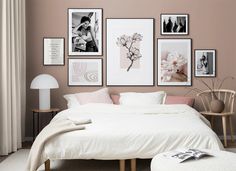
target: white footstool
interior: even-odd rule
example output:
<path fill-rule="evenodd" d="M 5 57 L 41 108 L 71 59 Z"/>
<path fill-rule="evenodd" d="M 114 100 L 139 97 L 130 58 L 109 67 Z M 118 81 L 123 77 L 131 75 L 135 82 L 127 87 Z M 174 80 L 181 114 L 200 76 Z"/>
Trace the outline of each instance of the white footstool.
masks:
<path fill-rule="evenodd" d="M 234 153 L 223 151 L 219 151 L 201 150 L 213 155 L 213 157 L 210 157 L 202 158 L 198 160 L 189 160 L 182 163 L 177 163 L 174 161 L 164 156 L 165 152 L 157 155 L 152 159 L 151 166 L 151 171 L 236 171 L 236 153 Z"/>

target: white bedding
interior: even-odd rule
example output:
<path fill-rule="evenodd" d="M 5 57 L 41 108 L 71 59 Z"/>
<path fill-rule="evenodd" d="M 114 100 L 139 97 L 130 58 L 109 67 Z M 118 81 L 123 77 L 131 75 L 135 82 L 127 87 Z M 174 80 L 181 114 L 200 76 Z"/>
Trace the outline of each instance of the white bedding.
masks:
<path fill-rule="evenodd" d="M 165 151 L 169 151 L 178 148 L 190 148 L 212 149 L 217 150 L 224 149 L 216 134 L 210 129 L 208 121 L 192 108 L 186 105 L 160 105 L 138 106 L 126 106 L 106 104 L 88 104 L 86 105 L 82 105 L 75 108 L 65 110 L 57 114 L 52 121 L 52 122 L 58 119 L 67 118 L 72 120 L 85 119 L 91 118 L 92 124 L 86 126 L 86 130 L 75 131 L 62 134 L 55 137 L 46 143 L 43 155 L 50 159 L 102 159 L 107 160 L 120 159 L 143 158 L 152 158 L 157 154 Z"/>

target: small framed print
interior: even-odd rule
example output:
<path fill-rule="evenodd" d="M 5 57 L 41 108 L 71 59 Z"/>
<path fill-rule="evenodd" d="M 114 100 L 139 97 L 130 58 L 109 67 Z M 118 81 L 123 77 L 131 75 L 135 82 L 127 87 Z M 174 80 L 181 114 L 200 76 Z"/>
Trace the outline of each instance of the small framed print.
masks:
<path fill-rule="evenodd" d="M 107 61 L 106 59 L 107 68 L 106 72 L 107 78 L 106 82 L 107 86 L 154 86 L 154 52 L 153 48 L 154 42 L 153 36 L 154 36 L 154 18 L 106 18 L 107 40 Z"/>
<path fill-rule="evenodd" d="M 100 8 L 81 8 L 77 9 L 68 9 L 68 48 L 69 54 L 70 56 L 75 55 L 91 56 L 92 55 L 102 55 L 102 22 L 103 18 L 102 13 L 102 9 Z"/>
<path fill-rule="evenodd" d="M 161 14 L 161 35 L 188 35 L 189 33 L 189 15 L 187 14 Z"/>
<path fill-rule="evenodd" d="M 216 77 L 216 50 L 214 49 L 195 49 L 195 77 Z"/>
<path fill-rule="evenodd" d="M 101 86 L 103 85 L 102 76 L 102 59 L 89 59 L 73 58 L 69 58 L 68 61 L 68 85 L 71 86 Z"/>
<path fill-rule="evenodd" d="M 191 47 L 191 39 L 158 39 L 158 85 L 161 86 L 191 86 L 192 82 L 192 78 L 191 69 L 192 68 L 191 61 L 192 61 L 191 54 L 192 54 Z"/>
<path fill-rule="evenodd" d="M 64 65 L 64 53 L 65 49 L 64 44 L 64 38 L 52 37 L 50 38 L 44 38 L 43 41 L 43 54 L 44 52 L 43 59 L 43 65 L 46 66 L 51 66 Z"/>

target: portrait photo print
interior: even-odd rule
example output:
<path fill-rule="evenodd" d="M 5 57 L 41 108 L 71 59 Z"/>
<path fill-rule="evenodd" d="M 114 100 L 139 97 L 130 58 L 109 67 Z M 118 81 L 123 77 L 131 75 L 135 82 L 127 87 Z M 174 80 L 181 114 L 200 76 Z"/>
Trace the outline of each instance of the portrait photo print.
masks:
<path fill-rule="evenodd" d="M 102 55 L 102 9 L 87 9 L 83 8 L 85 9 L 68 9 L 68 43 L 69 55 Z"/>
<path fill-rule="evenodd" d="M 216 75 L 216 50 L 212 49 L 196 49 L 195 52 L 195 76 L 198 77 L 215 77 Z"/>
<path fill-rule="evenodd" d="M 161 35 L 188 35 L 188 33 L 189 27 L 188 29 L 189 23 L 188 24 L 189 20 L 188 14 L 161 14 Z"/>

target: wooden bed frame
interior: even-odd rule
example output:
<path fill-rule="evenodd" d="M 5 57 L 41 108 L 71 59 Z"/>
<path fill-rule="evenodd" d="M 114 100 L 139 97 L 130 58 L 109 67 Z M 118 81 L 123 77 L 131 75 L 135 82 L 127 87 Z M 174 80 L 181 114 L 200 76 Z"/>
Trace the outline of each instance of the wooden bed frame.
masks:
<path fill-rule="evenodd" d="M 131 166 L 130 164 L 131 168 L 131 171 L 136 171 L 136 159 L 131 159 L 131 164 L 130 162 Z M 125 160 L 119 160 L 119 163 L 120 171 L 125 171 Z M 50 171 L 50 160 L 47 160 L 45 163 L 45 171 Z"/>

